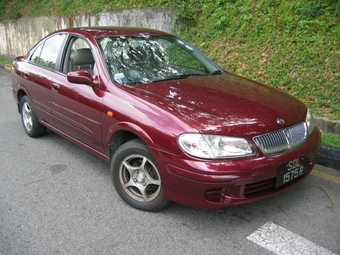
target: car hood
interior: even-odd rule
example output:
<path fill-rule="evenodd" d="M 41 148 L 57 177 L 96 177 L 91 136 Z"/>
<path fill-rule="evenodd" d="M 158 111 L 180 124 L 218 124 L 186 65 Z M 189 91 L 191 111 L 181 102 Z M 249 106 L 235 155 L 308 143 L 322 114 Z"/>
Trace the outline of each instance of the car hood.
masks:
<path fill-rule="evenodd" d="M 141 90 L 148 94 L 148 98 L 152 98 L 154 104 L 159 104 L 160 107 L 166 108 L 200 132 L 205 133 L 221 134 L 248 137 L 282 128 L 304 120 L 306 116 L 307 108 L 302 102 L 295 98 L 276 89 L 250 80 L 233 74 L 224 74 L 220 75 L 189 78 L 185 79 L 150 83 L 138 86 L 140 91 Z M 278 124 L 279 117 L 284 120 L 286 124 Z"/>

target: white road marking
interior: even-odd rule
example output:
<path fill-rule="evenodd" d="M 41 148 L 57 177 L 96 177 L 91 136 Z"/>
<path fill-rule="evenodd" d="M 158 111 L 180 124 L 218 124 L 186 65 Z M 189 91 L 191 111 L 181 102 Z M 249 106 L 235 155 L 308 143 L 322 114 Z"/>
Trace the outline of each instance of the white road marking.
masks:
<path fill-rule="evenodd" d="M 247 237 L 247 239 L 259 245 L 268 250 L 280 255 L 299 255 L 306 254 L 310 255 L 314 254 L 331 255 L 336 255 L 336 254 L 290 231 L 271 222 L 268 222 L 256 231 Z"/>

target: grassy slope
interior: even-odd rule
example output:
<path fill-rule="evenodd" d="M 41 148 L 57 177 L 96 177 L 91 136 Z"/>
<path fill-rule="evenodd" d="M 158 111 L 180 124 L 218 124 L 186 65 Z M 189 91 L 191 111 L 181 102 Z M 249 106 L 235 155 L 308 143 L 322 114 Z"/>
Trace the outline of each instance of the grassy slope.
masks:
<path fill-rule="evenodd" d="M 192 34 L 193 40 L 202 48 L 218 63 L 228 70 L 279 88 L 299 98 L 312 108 L 317 114 L 340 120 L 340 89 L 339 85 L 340 75 L 340 4 L 321 5 L 310 1 L 306 2 L 294 0 L 289 2 L 268 0 L 256 1 L 245 0 L 241 1 L 229 1 L 218 4 L 218 1 L 205 2 L 201 15 L 197 15 L 197 25 L 193 27 L 187 27 L 187 34 Z"/>
<path fill-rule="evenodd" d="M 174 6 L 178 8 L 180 17 L 183 22 L 180 35 L 200 48 L 226 70 L 248 77 L 273 86 L 285 91 L 299 98 L 309 106 L 318 115 L 340 120 L 340 2 L 336 0 L 293 0 L 289 1 L 273 0 L 131 0 L 94 0 L 90 1 L 82 0 L 34 0 L 24 1 L 0 0 L 0 20 L 15 19 L 22 17 L 59 14 L 70 15 L 77 11 L 99 11 L 103 9 L 140 8 Z"/>
<path fill-rule="evenodd" d="M 340 119 L 340 2 L 336 0 L 293 0 L 289 1 L 273 0 L 166 0 L 94 0 L 90 1 L 82 0 L 38 0 L 22 1 L 0 0 L 0 20 L 51 14 L 63 14 L 70 15 L 77 11 L 99 11 L 103 9 L 137 8 L 174 6 L 178 8 L 181 18 L 184 22 L 181 31 L 181 36 L 198 46 L 221 66 L 227 70 L 279 88 L 299 98 L 312 108 L 317 115 L 329 117 L 331 119 Z"/>

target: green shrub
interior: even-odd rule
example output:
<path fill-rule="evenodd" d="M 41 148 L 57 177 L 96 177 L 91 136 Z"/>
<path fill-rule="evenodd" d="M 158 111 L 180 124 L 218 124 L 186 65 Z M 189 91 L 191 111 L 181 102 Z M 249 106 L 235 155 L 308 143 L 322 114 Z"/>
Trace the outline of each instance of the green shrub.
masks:
<path fill-rule="evenodd" d="M 299 98 L 311 108 L 318 115 L 334 119 L 340 119 L 340 90 L 339 86 L 340 74 L 340 0 L 292 0 L 288 1 L 274 0 L 121 0 L 112 1 L 106 0 L 79 1 L 61 0 L 40 0 L 20 1 L 0 0 L 0 6 L 3 11 L 0 14 L 0 20 L 15 19 L 21 16 L 35 16 L 60 14 L 69 15 L 78 11 L 92 11 L 97 12 L 104 9 L 140 8 L 151 7 L 176 7 L 178 11 L 178 17 L 182 22 L 180 35 L 200 48 L 226 70 L 278 88 Z"/>

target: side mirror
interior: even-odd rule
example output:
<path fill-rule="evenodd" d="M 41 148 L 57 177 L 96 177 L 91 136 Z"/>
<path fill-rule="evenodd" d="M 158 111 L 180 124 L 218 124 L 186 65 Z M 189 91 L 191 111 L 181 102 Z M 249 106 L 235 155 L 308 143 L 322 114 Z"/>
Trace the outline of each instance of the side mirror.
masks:
<path fill-rule="evenodd" d="M 89 71 L 82 69 L 78 70 L 76 70 L 70 71 L 67 75 L 67 79 L 70 83 L 83 84 L 93 86 L 93 80 L 91 75 Z"/>

